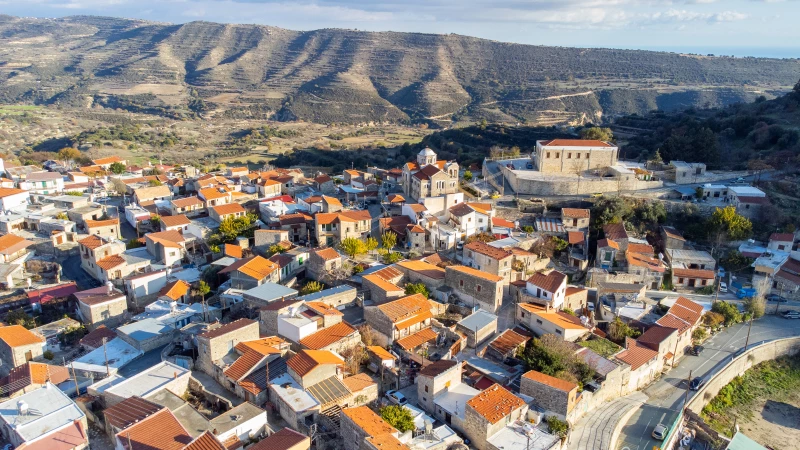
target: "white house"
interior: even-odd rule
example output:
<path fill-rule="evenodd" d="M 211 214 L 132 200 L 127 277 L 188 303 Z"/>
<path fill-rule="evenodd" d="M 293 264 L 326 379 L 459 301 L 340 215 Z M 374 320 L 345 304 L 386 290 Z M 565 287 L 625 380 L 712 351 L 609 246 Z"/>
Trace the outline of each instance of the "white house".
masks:
<path fill-rule="evenodd" d="M 25 190 L 13 188 L 0 188 L 0 210 L 6 212 L 28 204 L 29 202 L 29 193 Z"/>
<path fill-rule="evenodd" d="M 47 195 L 64 192 L 64 180 L 61 174 L 53 172 L 33 172 L 28 175 L 25 181 L 19 183 L 21 188 L 35 194 Z"/>
<path fill-rule="evenodd" d="M 567 283 L 567 276 L 560 272 L 553 270 L 547 274 L 537 273 L 531 276 L 526 283 L 526 289 L 529 296 L 544 300 L 544 302 L 554 309 L 560 309 L 564 303 Z"/>

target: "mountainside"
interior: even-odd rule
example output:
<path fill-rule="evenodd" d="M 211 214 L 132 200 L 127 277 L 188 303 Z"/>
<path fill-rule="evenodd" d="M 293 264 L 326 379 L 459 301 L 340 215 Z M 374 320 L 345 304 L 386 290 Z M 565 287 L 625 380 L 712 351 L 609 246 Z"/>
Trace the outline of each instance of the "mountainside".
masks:
<path fill-rule="evenodd" d="M 800 74 L 800 60 L 712 57 L 645 51 L 548 47 L 504 43 L 462 36 L 383 32 L 379 33 L 332 29 L 301 32 L 260 25 L 233 25 L 199 22 L 176 25 L 124 19 L 79 16 L 53 20 L 0 16 L 0 102 L 20 102 L 78 107 L 109 107 L 179 118 L 195 115 L 286 120 L 299 119 L 317 122 L 440 122 L 485 119 L 490 122 L 524 122 L 538 124 L 600 122 L 606 116 L 694 107 L 712 107 L 752 100 L 763 94 L 769 98 L 789 90 Z"/>

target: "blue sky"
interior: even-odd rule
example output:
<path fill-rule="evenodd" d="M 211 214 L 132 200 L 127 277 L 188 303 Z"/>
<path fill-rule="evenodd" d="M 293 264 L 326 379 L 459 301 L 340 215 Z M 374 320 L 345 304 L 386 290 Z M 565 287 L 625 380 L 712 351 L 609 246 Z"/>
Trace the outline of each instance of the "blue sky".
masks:
<path fill-rule="evenodd" d="M 386 1 L 348 0 L 5 0 L 0 0 L 0 13 L 22 16 L 53 17 L 87 14 L 137 18 L 177 23 L 199 20 L 233 23 L 255 23 L 299 30 L 326 28 L 345 28 L 375 31 L 401 31 L 461 34 L 503 41 L 544 45 L 637 48 L 705 53 L 787 57 L 800 57 L 800 0 L 392 0 Z"/>

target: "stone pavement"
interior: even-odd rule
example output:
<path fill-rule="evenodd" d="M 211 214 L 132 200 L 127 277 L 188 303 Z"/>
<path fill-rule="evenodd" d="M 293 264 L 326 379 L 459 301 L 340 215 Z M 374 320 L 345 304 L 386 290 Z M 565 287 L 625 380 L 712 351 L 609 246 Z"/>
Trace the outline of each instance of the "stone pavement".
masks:
<path fill-rule="evenodd" d="M 567 449 L 572 450 L 610 450 L 614 434 L 619 432 L 627 420 L 628 416 L 637 410 L 649 398 L 643 393 L 638 391 L 599 406 L 579 420 L 574 426 L 570 433 Z"/>

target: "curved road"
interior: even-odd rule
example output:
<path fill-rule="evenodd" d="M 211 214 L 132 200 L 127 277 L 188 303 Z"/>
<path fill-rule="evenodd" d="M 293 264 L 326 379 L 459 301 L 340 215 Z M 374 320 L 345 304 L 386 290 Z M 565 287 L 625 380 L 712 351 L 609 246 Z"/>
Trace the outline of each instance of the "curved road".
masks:
<path fill-rule="evenodd" d="M 681 360 L 676 368 L 671 370 L 642 391 L 648 398 L 630 418 L 625 425 L 617 442 L 617 449 L 648 450 L 659 448 L 662 442 L 652 439 L 650 435 L 654 427 L 660 422 L 671 426 L 683 406 L 686 390 L 686 381 L 691 369 L 693 378 L 697 376 L 705 376 L 715 372 L 726 363 L 728 358 L 744 347 L 748 331 L 748 324 L 738 324 L 720 332 L 704 343 L 705 351 L 698 357 L 687 355 Z M 800 321 L 786 319 L 771 314 L 753 322 L 749 342 L 749 346 L 762 341 L 800 335 Z M 694 391 L 689 391 L 689 398 L 693 396 Z"/>

